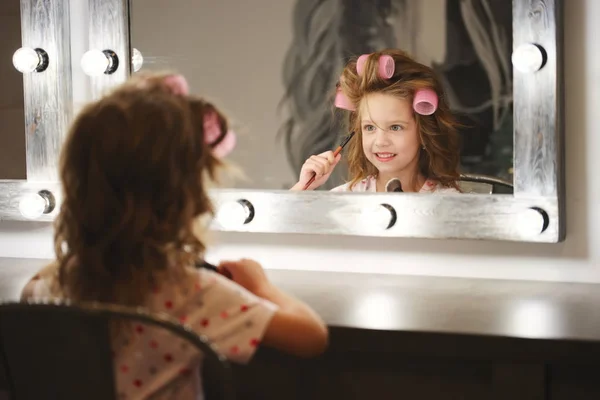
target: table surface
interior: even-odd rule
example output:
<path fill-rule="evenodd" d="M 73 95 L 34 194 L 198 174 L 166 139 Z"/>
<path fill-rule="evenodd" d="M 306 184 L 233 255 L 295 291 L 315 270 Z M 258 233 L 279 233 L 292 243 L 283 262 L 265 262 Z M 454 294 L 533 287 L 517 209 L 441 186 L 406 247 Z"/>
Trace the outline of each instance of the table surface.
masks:
<path fill-rule="evenodd" d="M 446 333 L 532 339 L 594 341 L 600 341 L 600 285 L 435 277 L 279 270 L 267 270 L 270 279 L 280 287 L 306 302 L 318 312 L 331 328 L 358 329 L 380 331 Z M 26 280 L 49 260 L 13 258 L 0 258 L 0 296 L 4 299 L 16 299 Z"/>

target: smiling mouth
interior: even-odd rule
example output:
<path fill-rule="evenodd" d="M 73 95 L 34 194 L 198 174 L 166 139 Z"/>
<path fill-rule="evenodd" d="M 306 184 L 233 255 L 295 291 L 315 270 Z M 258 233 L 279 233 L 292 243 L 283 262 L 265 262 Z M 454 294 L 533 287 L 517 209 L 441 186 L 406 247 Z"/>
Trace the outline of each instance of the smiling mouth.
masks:
<path fill-rule="evenodd" d="M 378 160 L 378 161 L 385 162 L 392 160 L 396 155 L 395 153 L 385 153 L 381 152 L 383 153 L 375 153 L 375 155 Z"/>

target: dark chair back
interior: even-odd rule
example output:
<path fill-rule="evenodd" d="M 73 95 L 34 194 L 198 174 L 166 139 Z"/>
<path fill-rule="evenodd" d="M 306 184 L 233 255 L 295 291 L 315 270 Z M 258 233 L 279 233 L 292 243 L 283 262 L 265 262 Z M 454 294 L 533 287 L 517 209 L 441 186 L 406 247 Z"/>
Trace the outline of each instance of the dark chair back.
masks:
<path fill-rule="evenodd" d="M 10 400 L 49 399 L 66 399 L 107 400 L 116 399 L 109 329 L 111 321 L 122 320 L 156 326 L 169 331 L 185 340 L 203 354 L 203 382 L 207 399 L 234 399 L 234 387 L 230 365 L 206 340 L 167 315 L 155 315 L 139 309 L 96 303 L 75 305 L 59 301 L 54 302 L 4 303 L 0 305 L 0 397 L 5 392 Z"/>
<path fill-rule="evenodd" d="M 491 176 L 472 174 L 461 174 L 459 181 L 459 186 L 463 192 L 467 193 L 486 194 L 495 194 L 499 193 L 506 194 L 511 194 L 515 191 L 512 183 L 503 179 Z"/>

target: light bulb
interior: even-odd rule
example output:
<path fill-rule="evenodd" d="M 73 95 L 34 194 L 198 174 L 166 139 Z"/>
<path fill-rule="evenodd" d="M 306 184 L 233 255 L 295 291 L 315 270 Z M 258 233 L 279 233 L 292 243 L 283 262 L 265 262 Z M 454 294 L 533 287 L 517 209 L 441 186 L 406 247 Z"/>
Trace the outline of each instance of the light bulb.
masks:
<path fill-rule="evenodd" d="M 222 228 L 229 229 L 234 229 L 250 222 L 254 216 L 254 208 L 250 202 L 244 199 L 232 202 L 228 202 L 219 207 L 218 211 L 215 215 L 215 219 Z"/>
<path fill-rule="evenodd" d="M 48 54 L 42 49 L 35 49 L 27 47 L 22 47 L 15 51 L 12 58 L 13 64 L 17 70 L 23 73 L 41 72 L 47 68 L 48 64 Z"/>
<path fill-rule="evenodd" d="M 53 211 L 55 204 L 54 197 L 51 192 L 43 190 L 37 193 L 29 193 L 22 196 L 19 202 L 19 210 L 22 216 L 28 219 L 36 219 L 45 214 L 47 214 Z"/>
<path fill-rule="evenodd" d="M 142 54 L 138 49 L 134 48 L 133 47 L 132 54 L 132 64 L 133 72 L 137 72 L 142 68 L 144 59 Z"/>
<path fill-rule="evenodd" d="M 359 215 L 359 221 L 361 226 L 370 230 L 381 231 L 391 228 L 395 224 L 397 217 L 395 209 L 390 204 L 379 204 L 374 206 L 370 206 L 362 210 L 362 211 Z"/>
<path fill-rule="evenodd" d="M 529 43 L 520 46 L 514 51 L 511 57 L 512 63 L 517 70 L 523 73 L 531 73 L 537 71 L 543 67 L 545 63 L 545 52 L 540 46 Z"/>
<path fill-rule="evenodd" d="M 118 67 L 118 59 L 115 53 L 109 50 L 100 51 L 102 50 L 93 49 L 86 52 L 82 57 L 81 62 L 81 66 L 84 72 L 89 76 L 100 76 L 104 74 L 112 74 Z"/>
<path fill-rule="evenodd" d="M 516 228 L 520 234 L 527 237 L 541 234 L 547 229 L 549 220 L 547 214 L 544 210 L 535 207 L 531 208 L 528 208 L 515 214 L 515 222 Z"/>

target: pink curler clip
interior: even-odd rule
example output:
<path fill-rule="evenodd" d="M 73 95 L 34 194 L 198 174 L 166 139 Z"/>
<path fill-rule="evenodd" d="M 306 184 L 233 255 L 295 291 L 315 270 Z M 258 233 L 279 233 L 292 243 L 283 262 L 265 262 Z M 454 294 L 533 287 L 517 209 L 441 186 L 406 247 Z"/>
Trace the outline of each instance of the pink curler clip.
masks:
<path fill-rule="evenodd" d="M 186 79 L 182 75 L 176 74 L 178 75 L 170 75 L 164 78 L 164 82 L 173 94 L 178 95 L 185 96 L 189 94 L 189 86 Z"/>
<path fill-rule="evenodd" d="M 421 115 L 430 115 L 434 113 L 437 109 L 438 105 L 438 97 L 436 93 L 431 89 L 421 89 L 416 92 L 414 97 L 413 104 L 413 108 L 415 112 Z"/>
<path fill-rule="evenodd" d="M 226 132 L 226 133 L 223 139 L 216 145 L 212 148 L 212 152 L 215 157 L 219 158 L 223 158 L 232 152 L 236 145 L 237 139 L 236 134 L 230 130 Z"/>
<path fill-rule="evenodd" d="M 394 75 L 395 69 L 395 64 L 394 60 L 391 56 L 387 55 L 383 55 L 379 57 L 378 66 L 378 73 L 381 78 L 386 79 L 390 79 Z"/>
<path fill-rule="evenodd" d="M 336 94 L 334 102 L 334 105 L 338 108 L 339 108 L 351 111 L 355 111 L 356 109 L 355 107 L 343 92 L 340 87 L 339 89 L 338 87 Z"/>
<path fill-rule="evenodd" d="M 221 141 L 217 144 L 213 146 L 213 143 L 216 142 L 222 133 L 217 114 L 217 113 L 213 111 L 204 115 L 204 120 L 203 122 L 205 143 L 211 146 L 213 155 L 218 158 L 222 158 L 229 154 L 233 150 L 236 145 L 237 140 L 234 132 L 230 130 L 227 131 Z"/>
<path fill-rule="evenodd" d="M 390 79 L 393 75 L 395 71 L 395 63 L 393 57 L 386 55 L 381 55 L 378 61 L 378 74 L 380 78 L 385 79 Z M 363 74 L 365 65 L 368 58 L 371 54 L 362 54 L 357 60 L 356 65 L 356 69 L 359 76 Z"/>
<path fill-rule="evenodd" d="M 363 74 L 364 70 L 364 67 L 367 60 L 370 55 L 371 54 L 363 54 L 357 59 L 356 66 L 356 70 L 359 76 Z"/>

